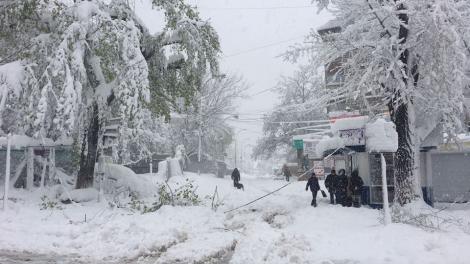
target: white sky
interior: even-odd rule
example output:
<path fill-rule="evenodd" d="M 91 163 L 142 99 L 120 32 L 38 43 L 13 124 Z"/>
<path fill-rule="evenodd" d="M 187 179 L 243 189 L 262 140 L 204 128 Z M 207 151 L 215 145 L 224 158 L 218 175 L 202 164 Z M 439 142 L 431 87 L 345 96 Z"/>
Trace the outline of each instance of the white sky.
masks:
<path fill-rule="evenodd" d="M 219 35 L 223 53 L 221 64 L 222 71 L 241 75 L 249 85 L 247 95 L 254 95 L 237 103 L 240 120 L 231 124 L 238 130 L 247 129 L 239 134 L 239 142 L 243 142 L 245 149 L 249 149 L 261 135 L 262 127 L 262 121 L 252 122 L 240 121 L 245 119 L 260 118 L 262 114 L 271 110 L 278 100 L 277 95 L 271 92 L 260 92 L 275 86 L 281 75 L 289 75 L 295 69 L 295 65 L 287 63 L 277 56 L 286 51 L 289 46 L 302 41 L 304 36 L 313 28 L 317 28 L 325 23 L 330 19 L 330 15 L 324 11 L 318 14 L 315 7 L 309 0 L 188 0 L 188 2 L 197 6 L 203 19 L 208 19 L 217 31 Z M 147 26 L 151 29 L 153 25 L 162 23 L 156 18 L 155 11 L 150 9 L 150 0 L 136 0 L 136 11 Z"/>

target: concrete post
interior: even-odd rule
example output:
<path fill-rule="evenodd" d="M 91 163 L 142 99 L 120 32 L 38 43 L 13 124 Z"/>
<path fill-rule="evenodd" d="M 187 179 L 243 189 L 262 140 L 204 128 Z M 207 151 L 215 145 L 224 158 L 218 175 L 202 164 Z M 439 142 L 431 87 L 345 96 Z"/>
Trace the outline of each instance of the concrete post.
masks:
<path fill-rule="evenodd" d="M 8 134 L 7 139 L 7 145 L 6 162 L 5 181 L 4 191 L 3 204 L 3 209 L 4 211 L 8 210 L 8 199 L 10 180 L 10 162 L 11 142 L 11 134 Z"/>
<path fill-rule="evenodd" d="M 33 189 L 34 183 L 34 150 L 32 147 L 28 147 L 27 150 L 27 172 L 26 185 L 26 189 L 31 190 Z"/>

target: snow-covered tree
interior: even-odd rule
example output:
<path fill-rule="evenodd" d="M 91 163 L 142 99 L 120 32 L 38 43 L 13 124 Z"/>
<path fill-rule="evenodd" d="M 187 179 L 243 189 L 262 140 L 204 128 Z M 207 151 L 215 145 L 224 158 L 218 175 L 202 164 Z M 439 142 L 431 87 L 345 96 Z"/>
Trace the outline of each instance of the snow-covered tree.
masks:
<path fill-rule="evenodd" d="M 154 6 L 164 11 L 166 26 L 155 36 L 151 35 L 124 0 L 102 1 L 32 0 L 2 1 L 0 13 L 1 60 L 7 62 L 20 61 L 23 66 L 22 90 L 15 110 L 20 118 L 16 124 L 17 130 L 32 136 L 57 138 L 64 137 L 73 137 L 80 150 L 80 161 L 77 184 L 78 188 L 90 186 L 93 181 L 94 167 L 101 143 L 102 128 L 110 118 L 120 118 L 121 146 L 125 148 L 130 145 L 126 140 L 138 137 L 145 119 L 145 109 L 171 102 L 172 98 L 154 96 L 160 94 L 175 93 L 189 100 L 198 88 L 198 82 L 210 68 L 214 73 L 217 69 L 217 55 L 219 48 L 216 33 L 209 24 L 200 20 L 196 12 L 182 1 L 162 0 L 153 1 Z M 164 83 L 171 75 L 176 82 L 162 90 L 158 83 Z M 170 111 L 166 110 L 152 112 L 162 115 Z M 178 63 L 183 66 L 171 68 Z"/>
<path fill-rule="evenodd" d="M 468 86 L 470 49 L 468 45 L 470 36 L 470 2 L 458 0 L 323 0 L 318 2 L 321 7 L 328 7 L 336 17 L 335 23 L 341 30 L 321 36 L 313 32 L 306 42 L 285 54 L 290 60 L 305 54 L 317 62 L 319 67 L 331 64 L 341 57 L 341 64 L 337 67 L 345 77 L 344 83 L 335 94 L 359 99 L 373 113 L 376 106 L 380 107 L 387 106 L 399 136 L 399 147 L 396 154 L 395 169 L 395 201 L 401 205 L 408 203 L 421 196 L 418 179 L 418 165 L 417 159 L 421 141 L 438 126 L 442 126 L 450 136 L 462 130 L 461 116 L 463 107 L 463 91 Z M 377 96 L 383 99 L 382 104 L 371 105 L 368 97 Z"/>
<path fill-rule="evenodd" d="M 310 66 L 299 66 L 299 69 L 291 76 L 283 76 L 274 89 L 279 93 L 280 103 L 276 106 L 274 111 L 263 118 L 263 128 L 264 136 L 258 141 L 253 153 L 254 157 L 268 159 L 280 148 L 285 149 L 290 149 L 292 142 L 292 136 L 299 132 L 295 129 L 306 127 L 309 123 L 302 123 L 302 121 L 323 120 L 326 116 L 321 108 L 310 109 L 302 106 L 323 94 L 323 81 L 316 70 Z M 297 123 L 291 123 L 294 121 L 300 121 Z"/>
<path fill-rule="evenodd" d="M 241 97 L 246 87 L 241 77 L 230 75 L 221 75 L 214 77 L 207 76 L 203 82 L 200 90 L 191 105 L 187 106 L 181 105 L 179 117 L 171 122 L 171 136 L 174 146 L 181 144 L 185 146 L 186 152 L 188 156 L 197 155 L 200 149 L 203 156 L 214 158 L 222 158 L 227 146 L 232 142 L 232 130 L 226 122 L 230 118 L 236 118 L 235 114 L 235 100 Z M 201 140 L 201 146 L 199 149 L 199 137 Z"/>

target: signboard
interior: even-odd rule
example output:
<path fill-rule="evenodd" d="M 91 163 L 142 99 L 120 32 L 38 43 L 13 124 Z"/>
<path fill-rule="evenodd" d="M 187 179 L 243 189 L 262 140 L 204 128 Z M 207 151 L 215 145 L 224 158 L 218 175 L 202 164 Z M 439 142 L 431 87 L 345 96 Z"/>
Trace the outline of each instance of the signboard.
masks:
<path fill-rule="evenodd" d="M 365 143 L 364 128 L 361 128 L 357 129 L 340 130 L 339 133 L 340 138 L 342 138 L 345 146 L 352 146 L 365 145 Z"/>
<path fill-rule="evenodd" d="M 324 176 L 325 172 L 324 171 L 323 161 L 314 161 L 313 164 L 313 169 L 316 175 L 319 176 Z"/>
<path fill-rule="evenodd" d="M 294 140 L 293 141 L 293 147 L 298 150 L 303 149 L 303 140 L 301 139 L 296 139 Z"/>
<path fill-rule="evenodd" d="M 309 158 L 313 158 L 317 156 L 316 151 L 316 142 L 311 142 L 308 141 L 304 142 L 304 155 L 309 155 Z"/>

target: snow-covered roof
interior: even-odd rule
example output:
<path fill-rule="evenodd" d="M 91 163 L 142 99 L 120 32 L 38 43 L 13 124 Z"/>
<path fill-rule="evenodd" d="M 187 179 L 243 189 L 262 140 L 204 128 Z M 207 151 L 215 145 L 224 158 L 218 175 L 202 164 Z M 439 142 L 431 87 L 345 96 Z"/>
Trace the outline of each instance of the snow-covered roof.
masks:
<path fill-rule="evenodd" d="M 329 21 L 321 26 L 317 28 L 317 31 L 323 31 L 335 28 L 340 28 L 341 26 L 340 20 L 336 19 L 333 19 Z"/>
<path fill-rule="evenodd" d="M 369 120 L 369 116 L 360 116 L 356 117 L 353 117 L 338 119 L 332 124 L 331 125 L 331 129 L 333 132 L 337 132 L 343 130 L 355 129 L 364 128 L 366 124 Z"/>
<path fill-rule="evenodd" d="M 336 149 L 345 147 L 345 145 L 343 139 L 338 136 L 332 136 L 334 137 L 326 136 L 316 145 L 316 154 L 321 157 L 323 153 L 329 150 L 334 150 Z"/>
<path fill-rule="evenodd" d="M 295 135 L 291 138 L 294 140 L 298 140 L 302 139 L 303 141 L 310 142 L 315 142 L 321 140 L 322 137 L 315 133 L 311 133 L 309 134 Z"/>
<path fill-rule="evenodd" d="M 394 123 L 380 118 L 372 122 L 367 124 L 365 132 L 366 140 L 366 147 L 367 151 L 372 152 L 396 152 L 398 148 L 398 135 L 396 131 Z"/>
<path fill-rule="evenodd" d="M 72 139 L 68 138 L 66 139 L 62 139 L 55 141 L 49 138 L 40 139 L 36 139 L 23 135 L 12 135 L 11 140 L 11 147 L 14 149 L 18 149 L 31 146 L 37 147 L 35 146 L 51 147 L 65 145 L 72 145 Z M 0 148 L 3 148 L 7 146 L 7 137 L 0 137 Z"/>

